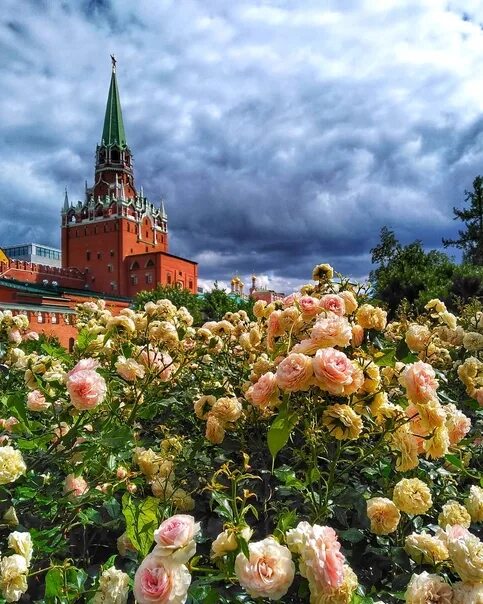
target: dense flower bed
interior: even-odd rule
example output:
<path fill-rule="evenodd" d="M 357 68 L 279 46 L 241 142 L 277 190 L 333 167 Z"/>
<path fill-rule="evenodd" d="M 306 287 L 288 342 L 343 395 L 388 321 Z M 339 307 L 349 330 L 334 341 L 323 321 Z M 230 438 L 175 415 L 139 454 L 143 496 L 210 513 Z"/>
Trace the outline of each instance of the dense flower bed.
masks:
<path fill-rule="evenodd" d="M 385 311 L 369 303 L 364 290 L 340 276 L 334 281 L 330 265 L 315 267 L 312 282 L 277 304 L 255 303 L 253 320 L 243 311 L 227 314 L 223 320 L 193 327 L 191 314 L 165 300 L 147 303 L 142 313 L 127 309 L 112 317 L 100 301 L 79 307 L 80 332 L 73 355 L 49 343 L 37 343 L 25 317 L 0 312 L 1 395 L 0 498 L 1 535 L 0 588 L 4 601 L 117 603 L 162 603 L 269 602 L 336 604 L 406 601 L 411 604 L 474 604 L 483 602 L 483 545 L 478 535 L 483 517 L 483 484 L 480 473 L 483 394 L 483 315 L 476 302 L 454 317 L 438 299 L 430 301 L 423 316 L 402 315 L 388 325 Z"/>

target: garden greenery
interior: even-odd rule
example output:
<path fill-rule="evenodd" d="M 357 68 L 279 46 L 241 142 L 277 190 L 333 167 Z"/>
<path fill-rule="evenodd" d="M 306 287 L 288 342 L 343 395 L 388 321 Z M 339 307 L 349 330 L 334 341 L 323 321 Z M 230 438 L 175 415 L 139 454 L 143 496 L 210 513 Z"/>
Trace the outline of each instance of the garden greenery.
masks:
<path fill-rule="evenodd" d="M 191 603 L 270 602 L 329 604 L 409 603 L 414 604 L 475 604 L 483 602 L 483 545 L 478 535 L 483 519 L 483 485 L 480 472 L 483 398 L 483 312 L 477 303 L 467 306 L 458 318 L 438 299 L 430 300 L 421 316 L 402 315 L 389 324 L 384 310 L 369 303 L 364 289 L 334 273 L 330 265 L 319 265 L 301 291 L 274 303 L 255 302 L 253 320 L 242 310 L 194 328 L 191 313 L 164 298 L 113 317 L 100 300 L 78 307 L 79 335 L 72 355 L 49 342 L 37 342 L 25 316 L 0 313 L 0 428 L 0 511 L 1 527 L 0 590 L 2 602 L 75 603 Z"/>

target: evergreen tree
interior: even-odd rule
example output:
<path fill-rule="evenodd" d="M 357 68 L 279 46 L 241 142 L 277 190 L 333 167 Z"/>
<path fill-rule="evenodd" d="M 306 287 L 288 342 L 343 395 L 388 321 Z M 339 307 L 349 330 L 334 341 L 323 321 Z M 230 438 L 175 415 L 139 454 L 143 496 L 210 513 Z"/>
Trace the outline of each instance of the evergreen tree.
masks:
<path fill-rule="evenodd" d="M 454 220 L 460 220 L 465 224 L 466 228 L 458 232 L 460 238 L 453 240 L 447 239 L 443 239 L 443 243 L 444 247 L 453 246 L 462 249 L 464 261 L 477 266 L 483 266 L 483 177 L 477 176 L 473 182 L 473 191 L 465 191 L 465 202 L 469 203 L 469 207 L 464 209 L 453 208 L 454 216 Z"/>

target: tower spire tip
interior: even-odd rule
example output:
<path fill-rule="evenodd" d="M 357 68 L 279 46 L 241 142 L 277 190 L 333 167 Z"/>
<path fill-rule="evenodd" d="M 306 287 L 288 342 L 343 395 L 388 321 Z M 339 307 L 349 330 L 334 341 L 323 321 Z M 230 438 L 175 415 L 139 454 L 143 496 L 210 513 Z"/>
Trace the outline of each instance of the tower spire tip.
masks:
<path fill-rule="evenodd" d="M 112 65 L 112 73 L 115 73 L 116 71 L 116 65 L 117 61 L 114 54 L 111 54 L 110 57 L 111 57 Z"/>

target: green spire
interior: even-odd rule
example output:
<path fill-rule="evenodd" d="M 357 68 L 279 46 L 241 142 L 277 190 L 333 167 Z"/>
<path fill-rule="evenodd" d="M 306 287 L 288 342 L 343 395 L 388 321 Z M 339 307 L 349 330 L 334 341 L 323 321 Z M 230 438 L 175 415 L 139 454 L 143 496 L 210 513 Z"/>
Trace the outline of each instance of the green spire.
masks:
<path fill-rule="evenodd" d="M 101 143 L 107 146 L 117 145 L 122 148 L 127 146 L 124 128 L 118 87 L 116 77 L 116 59 L 111 54 L 112 66 L 112 73 L 107 103 Z"/>

